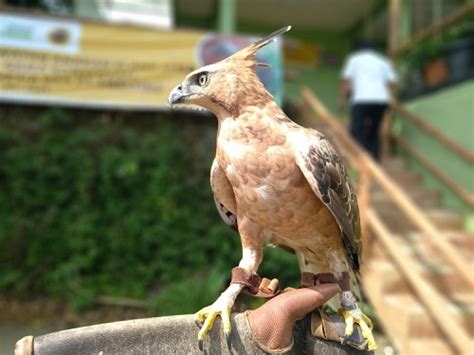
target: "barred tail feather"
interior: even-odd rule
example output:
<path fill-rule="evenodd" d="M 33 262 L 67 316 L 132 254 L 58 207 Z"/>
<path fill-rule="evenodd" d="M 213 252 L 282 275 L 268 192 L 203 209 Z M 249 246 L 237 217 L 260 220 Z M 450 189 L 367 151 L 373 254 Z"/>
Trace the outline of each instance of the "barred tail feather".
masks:
<path fill-rule="evenodd" d="M 363 301 L 362 285 L 362 281 L 361 276 L 359 271 L 352 270 L 349 272 L 350 276 L 350 285 L 351 289 L 358 302 Z"/>

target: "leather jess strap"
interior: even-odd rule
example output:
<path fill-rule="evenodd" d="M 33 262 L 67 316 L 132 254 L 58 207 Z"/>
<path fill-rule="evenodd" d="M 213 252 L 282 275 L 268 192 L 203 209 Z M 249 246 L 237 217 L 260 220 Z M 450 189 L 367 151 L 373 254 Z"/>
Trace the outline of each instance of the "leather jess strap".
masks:
<path fill-rule="evenodd" d="M 331 273 L 321 273 L 315 274 L 308 272 L 301 272 L 301 287 L 311 287 L 319 284 L 330 283 L 338 283 L 342 291 L 350 291 L 350 276 L 348 272 L 342 272 L 342 277 L 338 279 Z"/>
<path fill-rule="evenodd" d="M 243 268 L 239 267 L 234 267 L 232 270 L 232 275 L 231 284 L 240 284 L 245 286 L 244 291 L 252 296 L 256 297 L 269 298 L 273 297 L 280 293 L 279 284 L 278 279 L 273 279 L 261 278 L 258 274 L 253 274 L 249 276 Z"/>
<path fill-rule="evenodd" d="M 248 275 L 244 269 L 240 267 L 234 267 L 232 270 L 232 275 L 231 284 L 235 283 L 246 286 L 243 291 L 252 296 L 257 297 L 270 298 L 277 295 L 281 292 L 278 279 L 272 279 L 262 278 L 256 274 Z M 338 283 L 340 286 L 342 291 L 350 290 L 350 277 L 347 272 L 343 272 L 341 279 L 336 279 L 332 273 L 321 273 L 315 274 L 307 272 L 301 272 L 301 287 L 309 287 L 326 283 Z"/>

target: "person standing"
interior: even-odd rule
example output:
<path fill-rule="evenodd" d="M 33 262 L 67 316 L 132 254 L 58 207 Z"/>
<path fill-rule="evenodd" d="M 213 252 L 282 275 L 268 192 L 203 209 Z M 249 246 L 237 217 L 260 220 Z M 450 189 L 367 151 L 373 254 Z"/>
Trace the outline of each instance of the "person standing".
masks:
<path fill-rule="evenodd" d="M 388 59 L 375 51 L 375 46 L 371 43 L 367 41 L 363 41 L 358 44 L 356 51 L 348 57 L 341 74 L 339 105 L 341 111 L 345 110 L 347 97 L 350 95 L 351 105 L 351 111 L 350 132 L 354 139 L 366 149 L 374 158 L 378 160 L 380 155 L 379 150 L 379 128 L 381 124 L 385 113 L 390 103 L 394 98 L 394 93 L 397 77 L 392 65 Z"/>

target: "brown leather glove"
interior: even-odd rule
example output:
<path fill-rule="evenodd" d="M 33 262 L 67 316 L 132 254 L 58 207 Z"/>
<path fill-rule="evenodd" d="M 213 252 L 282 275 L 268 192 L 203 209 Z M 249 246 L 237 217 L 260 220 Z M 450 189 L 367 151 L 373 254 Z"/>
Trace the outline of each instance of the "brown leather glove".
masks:
<path fill-rule="evenodd" d="M 297 289 L 285 292 L 268 301 L 263 305 L 257 309 L 249 312 L 248 317 L 249 325 L 254 336 L 264 348 L 271 350 L 279 350 L 291 346 L 292 342 L 293 329 L 296 321 L 302 319 L 304 316 L 323 304 L 340 291 L 339 284 L 329 283 L 327 284 L 320 284 L 312 287 Z"/>

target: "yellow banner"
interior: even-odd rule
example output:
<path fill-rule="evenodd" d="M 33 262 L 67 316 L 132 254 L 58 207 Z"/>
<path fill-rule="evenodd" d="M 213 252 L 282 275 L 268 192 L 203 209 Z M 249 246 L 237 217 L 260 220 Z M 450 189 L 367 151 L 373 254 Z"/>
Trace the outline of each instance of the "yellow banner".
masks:
<path fill-rule="evenodd" d="M 313 67 L 319 66 L 321 61 L 321 55 L 319 46 L 313 43 L 297 41 L 298 40 L 291 40 L 286 42 L 285 41 L 284 54 L 285 62 L 292 64 L 301 65 L 305 65 Z"/>
<path fill-rule="evenodd" d="M 196 46 L 203 37 L 203 33 L 180 31 L 162 31 L 97 23 L 80 22 L 75 20 L 50 17 L 30 16 L 0 13 L 0 100 L 37 103 L 57 103 L 78 106 L 104 106 L 128 108 L 155 108 L 165 105 L 169 93 L 190 71 L 198 66 L 195 56 Z"/>

